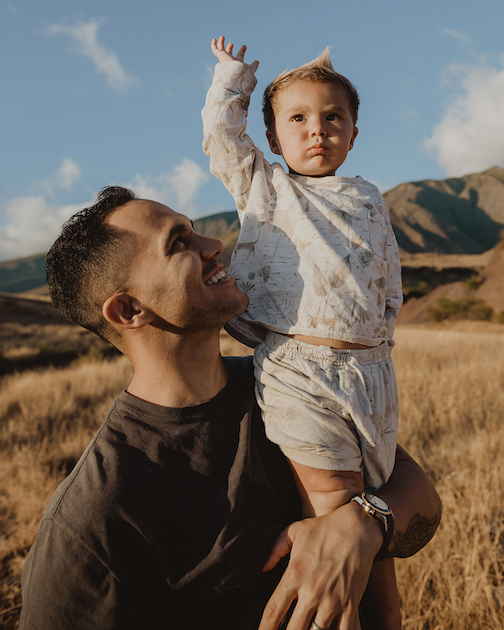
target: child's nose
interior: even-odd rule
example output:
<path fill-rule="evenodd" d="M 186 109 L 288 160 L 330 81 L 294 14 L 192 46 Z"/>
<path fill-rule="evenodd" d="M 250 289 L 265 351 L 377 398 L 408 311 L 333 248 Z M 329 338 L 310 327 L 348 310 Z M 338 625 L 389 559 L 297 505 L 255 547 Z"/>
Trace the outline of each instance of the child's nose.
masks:
<path fill-rule="evenodd" d="M 326 135 L 326 131 L 323 122 L 319 120 L 315 120 L 312 124 L 311 133 L 312 137 L 315 136 L 324 136 Z"/>

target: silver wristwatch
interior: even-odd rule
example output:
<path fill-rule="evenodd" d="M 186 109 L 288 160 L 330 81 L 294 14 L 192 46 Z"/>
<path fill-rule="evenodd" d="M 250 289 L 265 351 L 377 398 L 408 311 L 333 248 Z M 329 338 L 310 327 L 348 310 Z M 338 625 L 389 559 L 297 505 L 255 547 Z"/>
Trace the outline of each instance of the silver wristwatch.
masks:
<path fill-rule="evenodd" d="M 375 561 L 384 559 L 389 556 L 389 552 L 388 548 L 393 536 L 394 528 L 394 519 L 392 511 L 385 502 L 379 496 L 364 492 L 352 498 L 351 501 L 355 501 L 364 509 L 366 513 L 377 520 L 382 526 L 384 538 L 383 544 L 376 557 Z"/>

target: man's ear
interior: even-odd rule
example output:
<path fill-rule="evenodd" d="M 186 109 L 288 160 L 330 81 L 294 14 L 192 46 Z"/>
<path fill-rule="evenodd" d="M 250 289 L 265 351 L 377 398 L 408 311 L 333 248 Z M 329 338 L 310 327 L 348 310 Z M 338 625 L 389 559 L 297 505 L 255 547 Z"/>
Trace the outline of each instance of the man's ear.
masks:
<path fill-rule="evenodd" d="M 153 321 L 154 317 L 153 313 L 142 305 L 138 300 L 127 293 L 120 293 L 109 297 L 103 304 L 102 311 L 104 318 L 118 329 L 123 328 L 131 329 L 136 328 L 140 328 L 147 325 Z"/>
<path fill-rule="evenodd" d="M 278 155 L 282 155 L 281 150 L 279 145 L 275 134 L 269 130 L 266 131 L 266 136 L 268 140 L 270 148 L 270 149 L 273 153 Z"/>

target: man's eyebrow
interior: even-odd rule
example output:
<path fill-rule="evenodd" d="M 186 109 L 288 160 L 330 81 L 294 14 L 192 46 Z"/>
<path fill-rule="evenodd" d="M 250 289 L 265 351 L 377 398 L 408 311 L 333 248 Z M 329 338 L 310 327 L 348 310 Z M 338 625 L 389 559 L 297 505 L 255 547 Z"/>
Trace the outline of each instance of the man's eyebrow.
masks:
<path fill-rule="evenodd" d="M 165 243 L 165 250 L 168 252 L 173 241 L 176 237 L 187 232 L 189 228 L 188 222 L 190 224 L 191 228 L 194 228 L 192 219 L 187 221 L 181 221 L 171 227 L 166 238 Z"/>

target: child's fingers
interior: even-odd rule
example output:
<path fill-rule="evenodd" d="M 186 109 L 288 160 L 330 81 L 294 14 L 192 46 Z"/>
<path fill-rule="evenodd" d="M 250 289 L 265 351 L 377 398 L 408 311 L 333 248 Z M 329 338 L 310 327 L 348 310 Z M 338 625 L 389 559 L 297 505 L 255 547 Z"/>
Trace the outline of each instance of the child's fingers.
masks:
<path fill-rule="evenodd" d="M 212 50 L 217 50 L 221 51 L 224 50 L 224 40 L 225 40 L 224 36 L 220 36 L 218 39 L 214 38 L 211 41 L 211 46 Z"/>
<path fill-rule="evenodd" d="M 242 45 L 239 50 L 236 56 L 236 60 L 243 62 L 245 53 L 246 51 L 246 45 Z"/>

